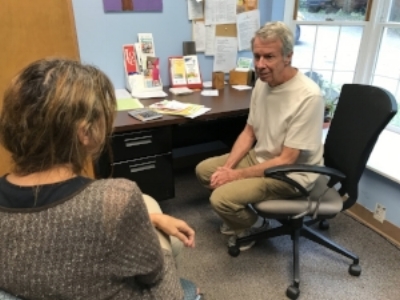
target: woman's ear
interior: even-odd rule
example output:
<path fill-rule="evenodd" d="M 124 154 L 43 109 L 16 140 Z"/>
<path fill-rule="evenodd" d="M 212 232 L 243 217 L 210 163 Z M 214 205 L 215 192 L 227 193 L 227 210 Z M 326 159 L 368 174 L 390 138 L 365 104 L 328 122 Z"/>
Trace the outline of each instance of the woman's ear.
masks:
<path fill-rule="evenodd" d="M 90 143 L 90 138 L 88 132 L 88 127 L 89 127 L 87 123 L 85 122 L 83 122 L 79 125 L 78 130 L 78 136 L 79 140 L 84 146 L 88 146 Z"/>

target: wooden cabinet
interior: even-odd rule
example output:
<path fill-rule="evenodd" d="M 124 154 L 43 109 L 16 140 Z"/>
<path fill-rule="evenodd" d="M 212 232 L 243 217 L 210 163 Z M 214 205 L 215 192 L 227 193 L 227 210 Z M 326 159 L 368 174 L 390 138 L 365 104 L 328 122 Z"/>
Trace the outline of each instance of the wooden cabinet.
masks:
<path fill-rule="evenodd" d="M 174 185 L 172 155 L 172 139 L 171 126 L 162 127 L 117 133 L 112 136 L 111 145 L 111 151 L 105 151 L 96 164 L 95 172 L 97 178 L 105 178 L 109 177 L 118 178 L 126 178 L 135 181 L 143 192 L 152 196 L 157 200 L 163 200 L 174 197 Z"/>

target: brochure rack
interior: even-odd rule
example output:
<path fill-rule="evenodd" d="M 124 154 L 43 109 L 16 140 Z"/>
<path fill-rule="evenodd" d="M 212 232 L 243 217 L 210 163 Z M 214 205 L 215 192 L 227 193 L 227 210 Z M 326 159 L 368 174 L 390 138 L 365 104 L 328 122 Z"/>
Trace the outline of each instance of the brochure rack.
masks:
<path fill-rule="evenodd" d="M 196 55 L 188 55 L 186 56 L 175 56 L 169 57 L 168 62 L 169 68 L 170 86 L 175 88 L 176 87 L 186 87 L 192 89 L 202 89 L 202 80 L 199 66 L 198 59 Z"/>
<path fill-rule="evenodd" d="M 139 33 L 138 38 L 139 42 L 135 44 L 123 45 L 124 64 L 126 87 L 132 94 L 161 91 L 163 90 L 159 67 L 159 58 L 155 56 L 155 51 L 152 33 Z"/>

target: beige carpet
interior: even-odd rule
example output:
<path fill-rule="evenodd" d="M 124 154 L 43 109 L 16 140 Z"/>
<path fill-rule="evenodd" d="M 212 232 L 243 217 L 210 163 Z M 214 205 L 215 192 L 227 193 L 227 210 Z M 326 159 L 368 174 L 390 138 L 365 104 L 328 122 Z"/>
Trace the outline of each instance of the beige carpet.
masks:
<path fill-rule="evenodd" d="M 179 259 L 179 269 L 181 276 L 194 281 L 206 295 L 206 300 L 272 300 L 287 299 L 285 295 L 286 289 L 292 280 L 292 250 L 290 237 L 282 237 L 260 242 L 253 248 L 234 258 L 228 255 L 226 245 L 226 237 L 217 232 L 221 222 L 208 203 L 209 192 L 198 184 L 192 171 L 180 173 L 176 178 L 176 197 L 160 203 L 165 212 L 185 220 L 195 228 L 197 235 L 196 248 L 191 250 L 185 248 Z M 371 230 L 348 216 L 341 214 L 329 222 L 331 227 L 325 234 L 359 256 L 362 272 L 361 277 L 354 277 L 348 274 L 350 260 L 305 239 L 300 239 L 300 285 L 301 293 L 299 299 L 309 300 L 316 299 L 331 299 L 396 300 L 400 299 L 400 250 Z"/>

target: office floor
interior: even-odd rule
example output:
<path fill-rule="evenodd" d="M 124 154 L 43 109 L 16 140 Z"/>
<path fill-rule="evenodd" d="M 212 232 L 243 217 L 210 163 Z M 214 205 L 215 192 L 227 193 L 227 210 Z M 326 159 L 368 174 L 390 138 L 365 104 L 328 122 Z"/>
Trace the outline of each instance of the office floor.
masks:
<path fill-rule="evenodd" d="M 234 258 L 228 255 L 226 245 L 226 238 L 217 231 L 221 221 L 212 210 L 208 201 L 209 192 L 198 184 L 192 171 L 181 172 L 176 177 L 176 195 L 174 199 L 161 202 L 161 206 L 165 212 L 184 219 L 196 229 L 197 239 L 196 249 L 184 249 L 179 259 L 179 270 L 181 276 L 194 281 L 206 295 L 206 300 L 266 300 L 286 299 L 285 292 L 292 278 L 292 252 L 290 237 L 282 237 L 260 242 L 251 249 Z M 316 299 L 369 299 L 399 300 L 400 270 L 400 250 L 371 230 L 344 214 L 340 215 L 330 222 L 331 228 L 325 233 L 340 244 L 359 255 L 362 272 L 361 277 L 353 277 L 347 273 L 350 260 L 304 239 L 300 239 L 300 259 L 301 293 L 299 299 L 309 300 Z"/>

